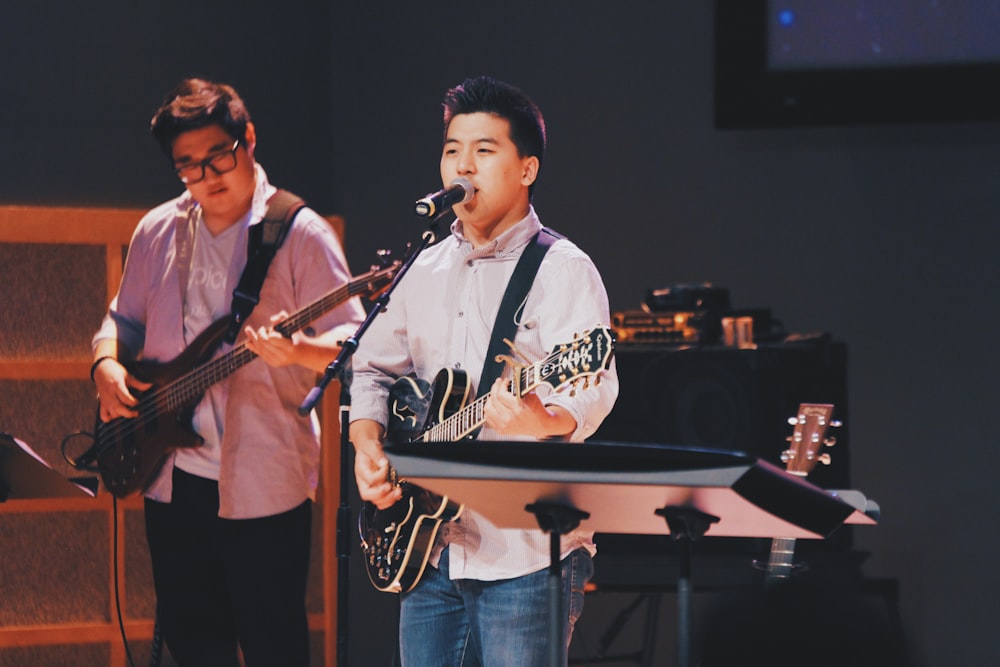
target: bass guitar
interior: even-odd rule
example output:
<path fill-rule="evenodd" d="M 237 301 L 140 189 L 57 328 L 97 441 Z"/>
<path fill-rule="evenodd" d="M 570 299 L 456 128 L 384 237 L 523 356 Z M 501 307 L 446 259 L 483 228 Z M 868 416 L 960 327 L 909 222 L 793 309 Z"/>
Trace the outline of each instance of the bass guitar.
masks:
<path fill-rule="evenodd" d="M 831 421 L 834 406 L 829 404 L 801 404 L 795 417 L 789 418 L 789 423 L 793 425 L 793 434 L 787 438 L 791 446 L 782 453 L 781 459 L 786 465 L 786 471 L 797 476 L 806 477 L 818 463 L 830 464 L 830 454 L 820 452 L 821 448 L 833 446 L 836 438 L 826 437 L 828 427 L 838 427 L 842 424 L 838 421 Z M 765 568 L 765 584 L 770 585 L 789 579 L 799 566 L 794 562 L 795 538 L 773 538 L 768 562 Z"/>
<path fill-rule="evenodd" d="M 358 529 L 368 577 L 377 590 L 396 593 L 409 591 L 417 584 L 425 569 L 441 524 L 459 517 L 465 507 L 444 496 L 439 496 L 399 478 L 394 470 L 390 469 L 390 480 L 402 488 L 403 498 L 387 509 L 380 510 L 370 503 L 364 503 L 358 518 Z M 471 392 L 467 375 L 462 371 L 441 369 L 432 383 L 409 377 L 399 378 L 390 390 L 387 436 L 393 442 L 448 442 L 474 438 L 485 421 L 483 413 L 489 394 L 468 403 Z M 546 383 L 559 390 L 572 383 L 574 390 L 587 388 L 600 382 L 600 374 L 608 368 L 613 354 L 613 339 L 607 327 L 598 327 L 569 343 L 557 346 L 545 359 L 526 367 L 504 357 L 514 370 L 508 386 L 515 395 L 523 396 Z"/>
<path fill-rule="evenodd" d="M 99 473 L 108 491 L 115 497 L 122 498 L 145 490 L 153 480 L 167 458 L 175 449 L 199 447 L 204 441 L 193 430 L 192 419 L 195 406 L 209 387 L 221 381 L 257 357 L 243 342 L 225 354 L 212 358 L 226 334 L 230 317 L 218 319 L 205 330 L 174 360 L 164 363 L 148 361 L 128 362 L 124 364 L 129 373 L 154 386 L 138 394 L 137 416 L 133 418 L 117 418 L 105 423 L 98 418 L 94 433 L 75 433 L 63 439 L 63 456 L 76 469 Z M 373 269 L 323 296 L 276 324 L 275 330 L 288 337 L 354 296 L 373 296 L 389 285 L 399 270 L 401 261 L 389 266 Z M 69 439 L 82 436 L 92 439 L 92 446 L 79 457 L 72 458 L 65 453 Z"/>

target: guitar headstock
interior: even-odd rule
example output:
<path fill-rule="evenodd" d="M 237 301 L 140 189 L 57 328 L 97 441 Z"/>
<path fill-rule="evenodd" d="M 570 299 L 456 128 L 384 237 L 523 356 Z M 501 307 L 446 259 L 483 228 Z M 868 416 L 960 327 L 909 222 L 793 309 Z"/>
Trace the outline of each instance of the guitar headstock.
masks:
<path fill-rule="evenodd" d="M 350 294 L 364 297 L 371 301 L 375 301 L 390 287 L 402 268 L 403 262 L 399 260 L 392 260 L 388 251 L 379 251 L 377 263 L 371 264 L 369 272 L 353 277 L 347 286 Z"/>
<path fill-rule="evenodd" d="M 830 404 L 811 404 L 805 403 L 800 405 L 796 416 L 788 420 L 794 427 L 793 434 L 787 438 L 790 444 L 789 448 L 782 453 L 781 459 L 786 465 L 786 471 L 794 475 L 807 476 L 819 462 L 829 466 L 830 458 L 828 453 L 819 453 L 823 446 L 832 447 L 836 442 L 835 438 L 826 436 L 827 428 L 841 426 L 841 422 L 832 419 L 834 406 Z"/>
<path fill-rule="evenodd" d="M 592 377 L 596 385 L 600 380 L 599 375 L 609 367 L 613 355 L 614 341 L 609 328 L 605 326 L 599 326 L 583 334 L 571 342 L 556 346 L 547 358 L 535 364 L 532 368 L 537 370 L 537 382 L 528 382 L 535 387 L 545 381 L 556 390 L 571 382 L 576 386 L 582 380 L 585 389 Z"/>

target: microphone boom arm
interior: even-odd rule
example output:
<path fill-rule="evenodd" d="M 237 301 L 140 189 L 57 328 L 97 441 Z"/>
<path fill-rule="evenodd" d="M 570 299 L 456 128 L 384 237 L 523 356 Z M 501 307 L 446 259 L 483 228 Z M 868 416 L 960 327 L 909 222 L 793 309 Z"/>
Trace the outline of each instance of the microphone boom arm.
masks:
<path fill-rule="evenodd" d="M 345 340 L 339 354 L 327 367 L 314 388 L 310 390 L 305 399 L 298 409 L 299 416 L 307 416 L 316 406 L 330 382 L 339 375 L 360 344 L 360 340 L 376 317 L 387 307 L 391 294 L 420 254 L 424 250 L 437 239 L 436 219 L 431 221 L 430 228 L 422 234 L 420 244 L 416 246 L 401 266 L 390 285 L 383 291 L 375 301 L 375 305 L 353 335 Z"/>

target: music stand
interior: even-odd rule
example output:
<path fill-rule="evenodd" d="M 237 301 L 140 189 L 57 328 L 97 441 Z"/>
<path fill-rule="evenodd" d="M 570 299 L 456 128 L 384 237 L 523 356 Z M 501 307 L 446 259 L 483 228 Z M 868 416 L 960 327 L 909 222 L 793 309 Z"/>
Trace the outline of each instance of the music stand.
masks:
<path fill-rule="evenodd" d="M 46 462 L 25 443 L 9 434 L 0 432 L 0 503 L 9 500 L 69 497 L 84 496 L 95 497 L 98 486 L 98 477 L 67 478 L 51 468 Z"/>
<path fill-rule="evenodd" d="M 386 454 L 401 477 L 426 489 L 472 507 L 496 525 L 507 528 L 545 528 L 529 506 L 560 507 L 573 511 L 580 529 L 603 533 L 670 534 L 687 542 L 700 536 L 826 538 L 843 524 L 875 524 L 879 508 L 857 491 L 827 491 L 758 458 L 739 452 L 636 443 L 560 443 L 479 441 L 458 443 L 410 443 L 386 446 Z M 679 640 L 680 667 L 688 667 L 689 645 L 686 611 L 690 606 L 690 589 L 682 569 L 678 590 L 682 624 Z M 559 638 L 562 630 L 549 628 Z"/>

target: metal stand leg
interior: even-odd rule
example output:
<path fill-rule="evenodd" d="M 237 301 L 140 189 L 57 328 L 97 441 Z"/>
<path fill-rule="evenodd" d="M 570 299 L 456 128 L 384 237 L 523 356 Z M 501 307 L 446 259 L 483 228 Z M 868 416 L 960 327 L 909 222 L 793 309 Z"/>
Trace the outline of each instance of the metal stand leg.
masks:
<path fill-rule="evenodd" d="M 692 508 L 669 506 L 656 510 L 656 514 L 665 518 L 671 537 L 679 542 L 678 613 L 678 667 L 691 667 L 692 663 L 690 650 L 692 605 L 691 560 L 691 543 L 705 534 L 712 523 L 719 522 L 719 518 Z"/>
<path fill-rule="evenodd" d="M 552 503 L 539 502 L 527 505 L 525 509 L 535 515 L 542 530 L 550 534 L 550 561 L 548 581 L 549 611 L 549 667 L 563 667 L 567 661 L 567 650 L 564 629 L 566 622 L 566 613 L 562 608 L 562 592 L 560 553 L 561 536 L 575 529 L 583 519 L 589 518 L 589 513 Z"/>

